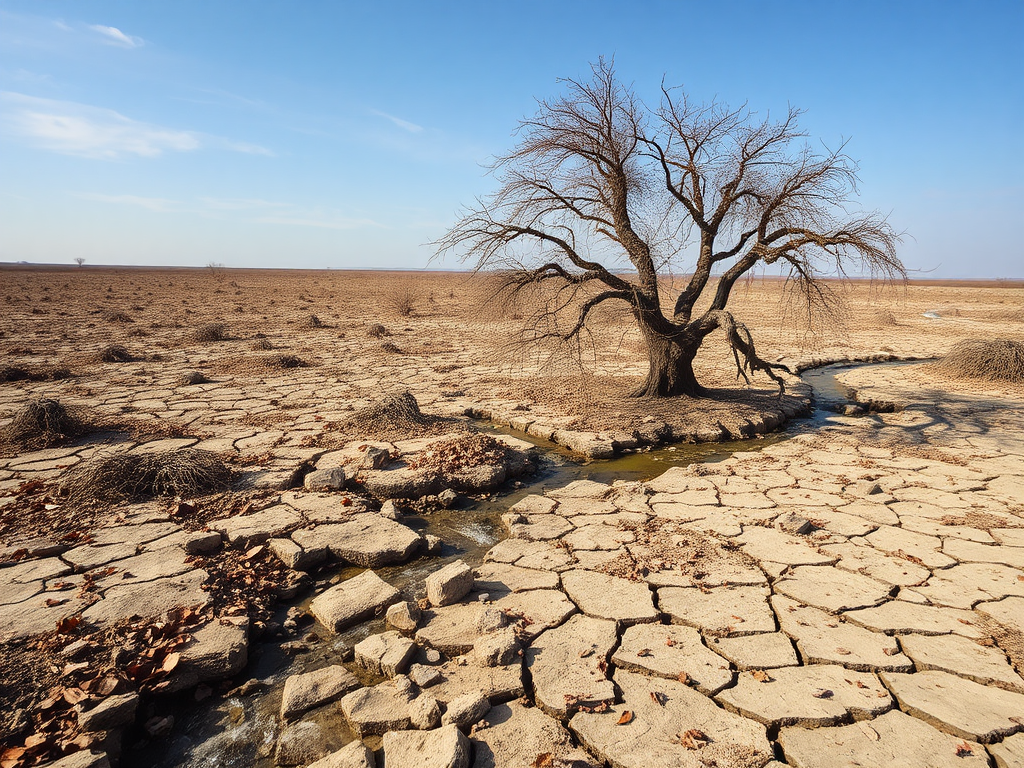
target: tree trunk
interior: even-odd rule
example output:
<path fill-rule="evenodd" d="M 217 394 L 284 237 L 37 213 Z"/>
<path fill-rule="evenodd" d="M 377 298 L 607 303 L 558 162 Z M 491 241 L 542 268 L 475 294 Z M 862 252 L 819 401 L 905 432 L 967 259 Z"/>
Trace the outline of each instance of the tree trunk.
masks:
<path fill-rule="evenodd" d="M 693 369 L 693 362 L 701 343 L 701 339 L 692 339 L 683 334 L 668 337 L 657 333 L 651 329 L 640 326 L 646 343 L 649 362 L 649 372 L 642 386 L 632 394 L 636 397 L 705 396 L 708 392 L 696 379 Z"/>

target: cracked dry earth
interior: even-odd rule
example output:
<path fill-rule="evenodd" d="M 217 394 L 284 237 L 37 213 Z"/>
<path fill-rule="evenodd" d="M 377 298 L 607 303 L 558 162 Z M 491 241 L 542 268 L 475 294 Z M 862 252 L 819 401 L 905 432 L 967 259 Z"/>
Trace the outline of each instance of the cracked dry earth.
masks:
<path fill-rule="evenodd" d="M 262 755 L 282 765 L 361 766 L 562 767 L 737 766 L 1014 766 L 1024 764 L 1024 418 L 1018 396 L 992 403 L 983 393 L 924 402 L 911 367 L 874 378 L 863 369 L 850 376 L 864 396 L 901 403 L 895 413 L 830 418 L 817 430 L 715 463 L 675 467 L 648 483 L 579 481 L 519 500 L 502 518 L 509 534 L 474 568 L 456 560 L 430 573 L 410 601 L 376 572 L 424 547 L 419 534 L 370 510 L 342 508 L 338 496 L 287 492 L 270 509 L 210 523 L 228 545 L 246 548 L 265 540 L 283 562 L 300 569 L 328 553 L 370 569 L 319 591 L 308 606 L 322 633 L 342 632 L 385 610 L 388 626 L 356 643 L 351 659 L 288 676 L 264 735 Z M 52 582 L 79 579 L 71 570 L 115 566 L 84 617 L 106 622 L 144 610 L 142 603 L 201 605 L 204 573 L 189 565 L 187 553 L 218 544 L 142 508 L 119 528 L 102 530 L 89 545 L 0 569 L 6 607 L 0 606 L 0 632 L 27 632 L 38 612 L 39 628 L 86 606 L 44 604 Z M 227 620 L 198 630 L 178 664 L 183 686 L 237 673 L 245 665 L 245 622 Z"/>

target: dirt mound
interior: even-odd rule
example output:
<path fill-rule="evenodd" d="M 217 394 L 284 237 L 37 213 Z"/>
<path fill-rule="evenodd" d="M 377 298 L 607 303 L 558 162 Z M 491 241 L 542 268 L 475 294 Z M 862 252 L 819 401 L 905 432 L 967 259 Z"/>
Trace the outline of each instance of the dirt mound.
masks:
<path fill-rule="evenodd" d="M 121 345 L 108 345 L 98 352 L 95 358 L 98 362 L 115 363 L 132 362 L 134 358 L 127 348 Z"/>
<path fill-rule="evenodd" d="M 974 339 L 959 342 L 942 358 L 933 365 L 934 370 L 950 378 L 974 379 L 1001 383 L 1024 384 L 1024 343 L 1007 339 L 980 340 Z"/>
<path fill-rule="evenodd" d="M 224 340 L 228 338 L 226 326 L 222 323 L 209 323 L 201 326 L 193 330 L 191 334 L 192 341 L 203 343 L 215 342 Z"/>
<path fill-rule="evenodd" d="M 225 490 L 231 486 L 231 472 L 213 452 L 197 449 L 181 450 L 140 454 L 108 454 L 86 461 L 69 470 L 59 483 L 58 492 L 75 502 L 103 501 L 112 502 L 155 496 L 178 496 L 186 498 Z"/>
<path fill-rule="evenodd" d="M 400 393 L 387 395 L 377 402 L 355 412 L 346 425 L 350 429 L 366 435 L 391 436 L 405 437 L 420 433 L 437 423 L 439 419 L 422 413 L 414 396 L 407 390 Z"/>
<path fill-rule="evenodd" d="M 14 419 L 0 430 L 0 446 L 23 450 L 49 447 L 59 444 L 68 439 L 88 433 L 94 429 L 81 408 L 64 405 L 56 399 L 43 398 L 32 402 L 15 414 Z"/>

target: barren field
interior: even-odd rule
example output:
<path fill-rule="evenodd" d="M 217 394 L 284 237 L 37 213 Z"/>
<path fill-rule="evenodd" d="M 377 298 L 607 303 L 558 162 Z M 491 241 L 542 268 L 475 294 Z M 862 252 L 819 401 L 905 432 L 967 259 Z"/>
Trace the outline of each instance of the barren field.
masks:
<path fill-rule="evenodd" d="M 1009 282 L 836 283 L 839 312 L 808 324 L 780 281 L 755 279 L 737 287 L 730 308 L 750 329 L 762 357 L 789 365 L 785 395 L 766 378 L 738 382 L 731 352 L 713 336 L 696 362 L 715 399 L 639 400 L 626 396 L 647 370 L 640 339 L 627 316 L 602 313 L 576 361 L 511 343 L 533 307 L 498 311 L 488 277 L 445 273 L 4 267 L 0 280 L 0 760 L 1 767 L 128 765 L 374 766 L 428 765 L 428 754 L 462 767 L 649 766 L 1024 765 L 1024 387 L 1016 380 L 985 381 L 931 363 L 965 339 L 1024 341 L 1024 284 Z M 569 455 L 598 467 L 633 467 L 629 480 L 555 482 L 546 455 Z M 811 384 L 842 389 L 841 414 L 821 414 L 780 436 L 751 441 L 811 413 Z M 699 464 L 677 443 L 746 439 L 729 459 Z M 801 379 L 797 373 L 832 362 L 922 360 L 908 365 L 867 365 Z"/>

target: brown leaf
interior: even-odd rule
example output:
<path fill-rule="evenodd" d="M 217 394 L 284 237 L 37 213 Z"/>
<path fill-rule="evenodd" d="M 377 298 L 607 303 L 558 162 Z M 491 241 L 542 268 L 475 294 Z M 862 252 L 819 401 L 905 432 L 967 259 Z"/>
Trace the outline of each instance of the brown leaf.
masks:
<path fill-rule="evenodd" d="M 812 694 L 815 698 L 824 699 L 831 699 L 834 695 L 833 691 L 828 689 L 818 689 Z"/>
<path fill-rule="evenodd" d="M 161 666 L 161 670 L 165 672 L 171 672 L 176 667 L 180 660 L 180 654 L 175 652 L 167 655 L 164 660 Z"/>
<path fill-rule="evenodd" d="M 664 706 L 668 699 L 667 695 L 665 693 L 656 691 L 651 691 L 650 695 L 653 701 L 660 706 Z"/>
<path fill-rule="evenodd" d="M 888 656 L 893 656 L 899 653 L 899 648 L 883 648 L 883 653 Z"/>
<path fill-rule="evenodd" d="M 669 647 L 673 647 L 676 645 L 676 641 L 670 637 L 668 639 L 667 637 L 665 644 Z"/>
<path fill-rule="evenodd" d="M 626 709 L 622 714 L 617 722 L 618 725 L 622 725 L 630 723 L 634 718 L 633 712 Z"/>
<path fill-rule="evenodd" d="M 553 755 L 550 753 L 542 753 L 537 755 L 533 762 L 530 764 L 531 768 L 551 768 L 553 765 Z"/>
<path fill-rule="evenodd" d="M 644 648 L 637 652 L 637 657 L 649 657 L 653 655 L 652 650 L 648 648 Z"/>
<path fill-rule="evenodd" d="M 967 742 L 963 741 L 956 745 L 956 755 L 959 757 L 963 757 L 968 756 L 973 754 L 973 750 Z"/>
<path fill-rule="evenodd" d="M 860 720 L 857 724 L 862 731 L 866 737 L 872 741 L 878 741 L 880 737 L 878 733 L 875 730 L 865 723 Z"/>
<path fill-rule="evenodd" d="M 680 672 L 676 679 L 680 682 L 684 684 L 689 684 L 691 680 L 690 676 L 684 671 Z"/>
<path fill-rule="evenodd" d="M 689 729 L 680 736 L 679 743 L 685 748 L 689 750 L 695 750 L 701 748 L 710 741 L 709 737 L 703 732 L 697 729 Z"/>
<path fill-rule="evenodd" d="M 751 676 L 756 680 L 763 683 L 771 682 L 772 678 L 768 674 L 768 673 L 762 670 L 751 670 Z"/>

